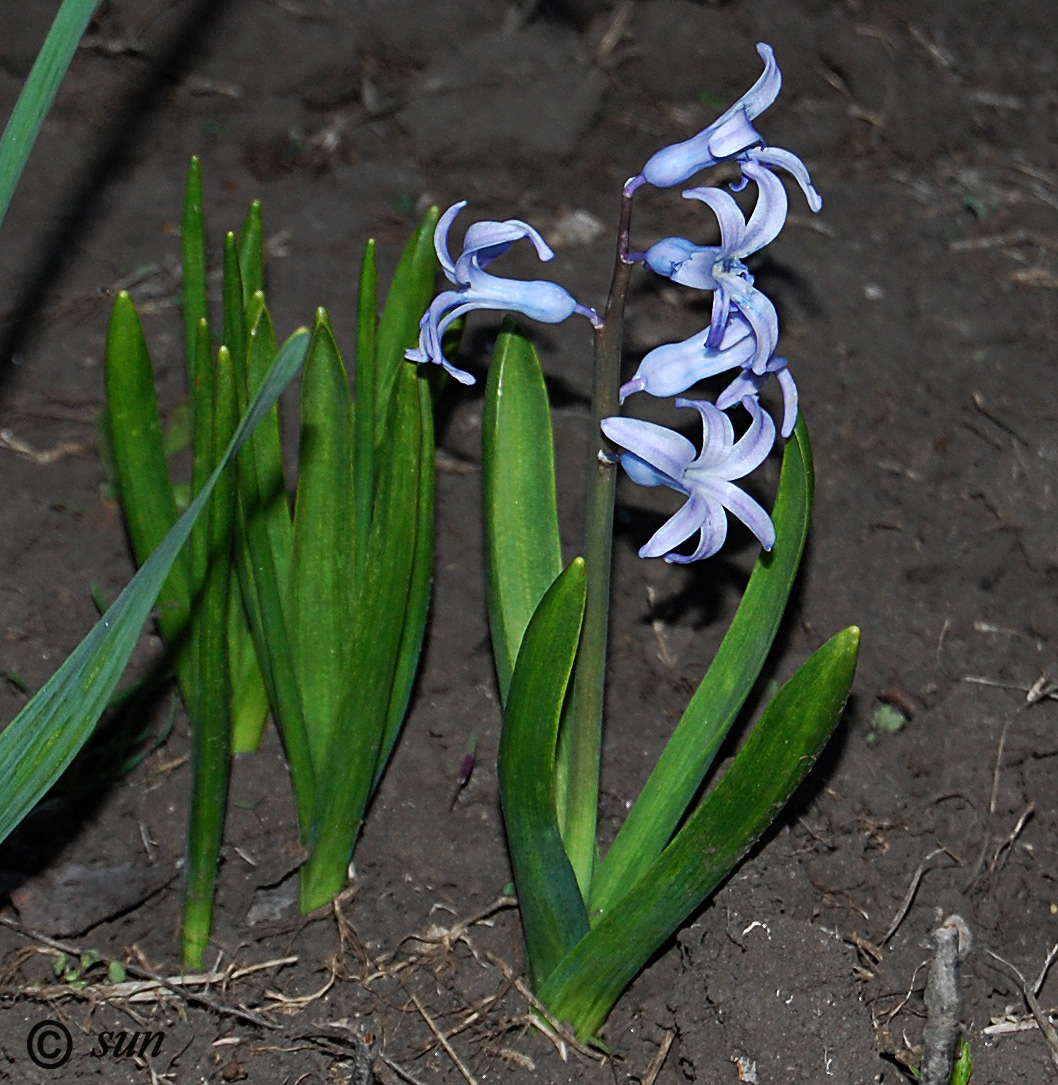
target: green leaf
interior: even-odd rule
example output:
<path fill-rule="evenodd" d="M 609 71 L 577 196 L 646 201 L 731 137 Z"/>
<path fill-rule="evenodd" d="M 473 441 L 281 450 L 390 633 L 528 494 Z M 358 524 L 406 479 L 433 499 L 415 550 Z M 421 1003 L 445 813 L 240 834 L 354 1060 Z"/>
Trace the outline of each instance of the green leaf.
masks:
<path fill-rule="evenodd" d="M 252 297 L 264 290 L 264 231 L 261 200 L 256 200 L 252 203 L 238 240 L 238 257 L 242 286 L 242 306 L 249 309 Z"/>
<path fill-rule="evenodd" d="M 855 672 L 860 638 L 859 630 L 851 626 L 823 645 L 780 690 L 716 787 L 710 792 L 677 835 L 637 881 L 629 885 L 536 993 L 560 1020 L 569 1021 L 582 1041 L 593 1037 L 621 993 L 661 945 L 722 882 L 776 817 L 811 768 L 840 719 Z"/>
<path fill-rule="evenodd" d="M 808 536 L 815 472 L 803 413 L 785 450 L 779 488 L 773 512 L 777 538 L 774 549 L 759 558 L 737 612 L 713 662 L 604 860 L 597 865 L 590 898 L 589 913 L 605 912 L 628 885 L 637 880 L 667 844 L 702 783 L 724 739 L 743 706 L 763 666 L 782 619 Z"/>
<path fill-rule="evenodd" d="M 98 5 L 99 0 L 64 0 L 32 68 L 0 140 L 0 222 L 3 221 L 26 163 L 79 43 Z"/>
<path fill-rule="evenodd" d="M 505 700 L 523 634 L 542 597 L 562 570 L 555 477 L 554 449 L 549 400 L 540 364 L 532 344 L 511 322 L 498 339 L 486 386 L 483 416 L 483 494 L 486 538 L 489 620 L 501 696 Z"/>
<path fill-rule="evenodd" d="M 105 382 L 112 453 L 120 497 L 136 562 L 142 565 L 177 520 L 177 510 L 166 458 L 150 355 L 135 307 L 127 292 L 121 292 L 116 299 L 109 324 L 105 362 Z M 189 565 L 185 553 L 175 558 L 172 570 L 159 596 L 161 629 L 167 644 L 175 650 L 186 631 L 190 605 Z"/>
<path fill-rule="evenodd" d="M 191 157 L 185 188 L 181 230 L 183 283 L 183 311 L 185 334 L 185 348 L 188 378 L 192 391 L 192 403 L 197 380 L 201 378 L 200 361 L 200 322 L 207 322 L 206 357 L 210 361 L 212 352 L 208 330 L 208 312 L 205 223 L 204 218 L 204 203 L 201 164 L 197 157 Z"/>
<path fill-rule="evenodd" d="M 228 641 L 232 579 L 232 539 L 235 515 L 236 483 L 232 475 L 225 475 L 217 484 L 205 518 L 207 529 L 207 573 L 196 602 L 192 625 L 191 646 L 195 661 L 193 689 L 184 689 L 192 722 L 193 754 L 193 778 L 186 859 L 183 929 L 183 963 L 186 968 L 200 969 L 212 926 L 214 891 L 227 805 L 232 736 L 231 705 L 232 696 Z M 226 350 L 220 352 L 213 396 L 212 459 L 219 461 L 233 432 L 237 418 L 235 376 Z"/>
<path fill-rule="evenodd" d="M 0 735 L 0 840 L 4 839 L 55 782 L 94 729 L 134 649 L 156 599 L 194 524 L 210 497 L 221 474 L 297 372 L 303 361 L 309 334 L 302 330 L 287 342 L 217 468 L 195 500 L 157 547 L 107 612 L 51 678 Z"/>
<path fill-rule="evenodd" d="M 291 640 L 309 743 L 317 776 L 323 773 L 329 742 L 342 693 L 344 672 L 349 665 L 348 646 L 352 637 L 355 574 L 353 549 L 355 516 L 353 485 L 353 411 L 348 376 L 324 310 L 319 310 L 303 374 L 301 389 L 301 424 L 298 482 L 293 529 L 293 555 L 290 582 L 290 618 Z"/>
<path fill-rule="evenodd" d="M 316 784 L 291 643 L 287 605 L 292 544 L 292 529 L 283 478 L 277 416 L 273 409 L 240 457 L 238 475 L 236 563 L 243 600 L 272 708 L 284 740 L 295 788 L 301 834 L 308 833 L 315 796 Z M 240 401 L 248 396 L 267 359 L 275 350 L 275 337 L 271 321 L 258 293 L 258 317 L 249 336 L 249 351 L 242 367 L 233 356 Z"/>
<path fill-rule="evenodd" d="M 302 871 L 302 910 L 309 911 L 331 899 L 345 885 L 347 868 L 375 777 L 399 663 L 417 551 L 423 443 L 419 375 L 415 366 L 403 364 L 394 387 L 391 415 L 379 457 L 379 475 L 364 578 L 356 603 L 357 620 L 354 636 L 344 647 L 349 656 L 348 685 L 344 692 L 319 788 L 312 832 L 313 853 Z"/>
<path fill-rule="evenodd" d="M 404 617 L 403 630 L 394 673 L 388 709 L 375 768 L 372 790 L 376 787 L 386 767 L 408 707 L 417 670 L 427 622 L 433 571 L 436 485 L 435 478 L 435 451 L 431 383 L 427 374 L 418 372 L 417 381 L 420 433 L 418 460 L 419 477 L 415 527 L 415 537 Z"/>
<path fill-rule="evenodd" d="M 355 482 L 356 520 L 354 565 L 356 570 L 356 584 L 360 584 L 363 578 L 374 497 L 376 431 L 375 426 L 375 413 L 378 327 L 376 242 L 372 239 L 366 244 L 362 263 L 358 297 L 358 340 L 355 379 Z"/>
<path fill-rule="evenodd" d="M 560 836 L 555 803 L 555 754 L 562 707 L 579 640 L 586 593 L 584 561 L 576 558 L 546 592 L 525 631 L 510 685 L 499 752 L 499 774 L 502 805 L 533 985 L 539 987 L 589 930 L 587 916 L 575 875 Z"/>
<path fill-rule="evenodd" d="M 376 442 L 382 440 L 392 392 L 398 375 L 405 367 L 405 351 L 418 343 L 420 320 L 433 298 L 436 275 L 436 258 L 433 245 L 433 235 L 440 213 L 435 206 L 427 214 L 405 248 L 385 304 L 378 331 L 375 376 L 375 424 Z"/>

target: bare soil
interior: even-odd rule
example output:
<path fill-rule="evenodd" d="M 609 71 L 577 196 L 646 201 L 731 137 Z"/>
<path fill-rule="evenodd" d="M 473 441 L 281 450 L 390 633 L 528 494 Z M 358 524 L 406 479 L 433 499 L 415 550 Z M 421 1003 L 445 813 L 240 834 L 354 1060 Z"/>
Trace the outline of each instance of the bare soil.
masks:
<path fill-rule="evenodd" d="M 927 937 L 940 918 L 957 911 L 975 939 L 962 973 L 963 1018 L 979 1082 L 1012 1085 L 1054 1080 L 1045 1044 L 997 953 L 1034 981 L 1058 931 L 1058 713 L 1053 692 L 1058 611 L 1058 405 L 1054 371 L 1058 324 L 1058 73 L 1052 0 L 845 0 L 638 0 L 617 6 L 406 0 L 106 0 L 65 84 L 5 225 L 0 253 L 0 672 L 0 712 L 9 720 L 95 621 L 92 586 L 113 599 L 133 570 L 97 443 L 103 339 L 112 295 L 126 285 L 140 303 L 167 410 L 181 395 L 178 220 L 187 157 L 202 155 L 214 243 L 262 197 L 270 237 L 270 304 L 283 334 L 325 305 L 352 355 L 355 283 L 363 241 L 377 235 L 385 275 L 425 206 L 468 199 L 477 218 L 526 218 L 558 242 L 553 274 L 589 305 L 604 300 L 620 185 L 658 148 L 698 130 L 758 76 L 757 40 L 772 43 L 786 79 L 782 98 L 759 123 L 770 142 L 803 155 L 826 202 L 818 218 L 792 192 L 790 225 L 753 269 L 782 312 L 782 334 L 812 433 L 819 476 L 813 537 L 795 601 L 767 677 L 781 679 L 839 627 L 861 625 L 864 651 L 848 714 L 824 759 L 766 839 L 625 994 L 603 1032 L 614 1058 L 598 1062 L 530 1028 L 494 771 L 500 719 L 484 616 L 479 487 L 481 389 L 450 386 L 441 405 L 438 546 L 430 639 L 408 724 L 357 850 L 355 879 L 337 909 L 300 921 L 287 877 L 299 861 L 287 773 L 276 736 L 236 763 L 209 983 L 108 998 L 100 965 L 83 991 L 53 977 L 54 950 L 26 928 L 163 977 L 179 977 L 179 874 L 189 782 L 187 721 L 168 693 L 135 720 L 162 740 L 123 775 L 100 755 L 79 765 L 0 852 L 10 926 L 0 927 L 0 1078 L 22 1082 L 367 1082 L 371 1063 L 380 1082 L 760 1082 L 764 1085 L 901 1082 L 922 1038 Z M 743 533 L 717 558 L 688 569 L 638 561 L 635 551 L 673 507 L 674 495 L 621 489 L 603 832 L 619 825 L 720 639 L 756 550 Z M 553 392 L 567 555 L 579 539 L 580 468 L 588 455 L 589 346 L 584 327 L 533 328 Z M 648 348 L 700 329 L 707 313 L 685 293 L 639 277 L 628 313 L 628 372 Z M 0 113 L 9 112 L 56 5 L 9 0 L 0 47 Z M 701 232 L 702 216 L 672 192 L 646 192 L 637 210 L 636 237 Z M 39 1069 L 26 1054 L 29 1029 L 50 1018 L 72 1033 L 73 1055 L 60 1070 Z M 461 363 L 483 374 L 498 320 L 474 320 Z M 452 801 L 469 736 L 480 741 L 471 783 Z M 567 229 L 574 211 L 603 227 L 590 242 Z M 1058 973 L 1037 994 L 1044 1011 L 1058 1005 Z M 141 671 L 160 647 L 149 634 L 136 657 Z"/>

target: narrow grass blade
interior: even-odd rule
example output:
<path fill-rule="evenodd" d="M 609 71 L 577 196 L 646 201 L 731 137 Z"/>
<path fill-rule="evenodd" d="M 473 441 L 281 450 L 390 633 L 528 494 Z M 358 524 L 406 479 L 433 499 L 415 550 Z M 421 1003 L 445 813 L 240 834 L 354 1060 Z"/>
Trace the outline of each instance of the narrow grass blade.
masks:
<path fill-rule="evenodd" d="M 193 402 L 196 382 L 202 376 L 199 367 L 200 322 L 205 321 L 208 329 L 208 312 L 205 221 L 201 163 L 197 157 L 191 157 L 185 188 L 181 230 L 183 286 L 183 313 L 185 333 L 185 350 L 188 376 Z"/>
<path fill-rule="evenodd" d="M 537 989 L 588 932 L 588 919 L 578 884 L 563 844 L 556 815 L 554 783 L 555 755 L 562 707 L 579 640 L 585 601 L 585 566 L 579 557 L 560 575 L 541 600 L 525 631 L 510 685 L 499 752 L 499 777 L 503 812 L 531 973 Z"/>
<path fill-rule="evenodd" d="M 253 297 L 258 293 L 264 291 L 264 230 L 261 201 L 256 199 L 251 206 L 238 239 L 238 258 L 243 292 L 242 301 L 244 309 L 248 308 Z"/>
<path fill-rule="evenodd" d="M 386 301 L 378 331 L 375 378 L 375 424 L 376 442 L 382 439 L 394 383 L 405 366 L 404 352 L 417 344 L 419 321 L 433 298 L 437 264 L 433 244 L 433 236 L 440 212 L 434 206 L 427 214 L 405 248 Z"/>
<path fill-rule="evenodd" d="M 303 836 L 308 833 L 316 785 L 291 644 L 287 607 L 292 531 L 283 478 L 277 419 L 274 411 L 263 420 L 261 429 L 240 456 L 238 475 L 236 562 L 244 604 L 275 717 L 282 733 L 294 781 L 300 828 Z M 268 311 L 259 306 L 259 315 L 249 337 L 249 350 L 243 366 L 233 357 L 240 401 L 250 395 L 257 374 L 275 349 L 275 337 Z"/>
<path fill-rule="evenodd" d="M 483 416 L 483 492 L 486 540 L 489 620 L 501 696 L 505 700 L 523 634 L 541 599 L 562 570 L 555 477 L 554 448 L 549 399 L 538 357 L 529 340 L 511 323 L 498 339 L 486 386 Z"/>
<path fill-rule="evenodd" d="M 163 584 L 222 473 L 298 371 L 307 349 L 308 333 L 302 330 L 287 341 L 217 468 L 198 495 L 106 613 L 52 677 L 0 735 L 0 840 L 4 839 L 55 782 L 89 736 L 107 704 L 132 653 Z"/>
<path fill-rule="evenodd" d="M 127 527 L 137 563 L 142 565 L 177 520 L 177 509 L 165 454 L 158 404 L 149 351 L 134 304 L 126 291 L 117 296 L 109 324 L 105 362 L 105 382 L 113 461 Z M 166 643 L 175 651 L 187 630 L 190 602 L 188 555 L 181 553 L 174 561 L 171 572 L 159 596 L 159 621 Z"/>
<path fill-rule="evenodd" d="M 232 722 L 232 754 L 254 753 L 259 747 L 270 709 L 268 693 L 248 624 L 240 589 L 231 592 L 228 632 L 228 648 L 231 672 L 232 696 L 231 712 Z"/>
<path fill-rule="evenodd" d="M 4 218 L 26 163 L 80 41 L 98 5 L 100 0 L 64 0 L 32 68 L 0 140 L 0 224 Z"/>
<path fill-rule="evenodd" d="M 726 773 L 663 852 L 602 917 L 536 992 L 555 1017 L 570 1023 L 581 1040 L 591 1039 L 621 993 L 661 945 L 722 882 L 772 822 L 809 771 L 840 719 L 855 672 L 860 638 L 859 630 L 851 626 L 823 645 L 782 688 L 770 704 Z"/>
<path fill-rule="evenodd" d="M 200 969 L 212 926 L 213 899 L 227 804 L 232 735 L 230 669 L 228 647 L 228 630 L 232 581 L 232 538 L 234 523 L 236 484 L 231 474 L 225 474 L 218 483 L 204 518 L 208 531 L 208 558 L 206 579 L 196 600 L 191 642 L 195 658 L 195 688 L 184 692 L 188 699 L 193 732 L 192 768 L 193 778 L 186 859 L 183 929 L 183 961 L 185 968 Z M 222 352 L 215 380 L 212 457 L 219 462 L 235 428 L 237 407 L 234 373 L 226 352 Z"/>
<path fill-rule="evenodd" d="M 331 899 L 345 885 L 347 868 L 375 776 L 396 675 L 415 560 L 421 472 L 422 428 L 418 372 L 414 366 L 403 364 L 394 385 L 391 414 L 379 463 L 379 476 L 364 579 L 356 604 L 357 623 L 352 641 L 344 647 L 349 656 L 348 679 L 328 753 L 326 772 L 320 781 L 312 835 L 313 854 L 302 870 L 302 909 L 307 912 Z"/>
<path fill-rule="evenodd" d="M 378 282 L 376 244 L 373 239 L 366 243 L 362 264 L 358 296 L 358 339 L 355 378 L 355 476 L 356 528 L 353 542 L 354 550 L 355 585 L 359 586 L 363 578 L 374 497 L 375 459 L 375 413 L 378 334 Z"/>
<path fill-rule="evenodd" d="M 418 459 L 418 488 L 414 544 L 404 617 L 403 631 L 394 674 L 386 719 L 381 739 L 372 785 L 372 793 L 382 776 L 396 741 L 408 707 L 417 671 L 428 615 L 433 571 L 436 485 L 435 474 L 435 447 L 433 421 L 433 398 L 429 375 L 421 371 L 416 372 L 420 428 Z"/>
<path fill-rule="evenodd" d="M 291 642 L 313 764 L 317 776 L 322 774 L 341 696 L 353 626 L 354 556 L 351 552 L 355 520 L 353 484 L 353 410 L 348 376 L 324 310 L 318 312 L 301 384 L 301 421 L 298 484 L 294 514 L 289 606 Z"/>
<path fill-rule="evenodd" d="M 814 486 L 814 472 L 808 433 L 802 414 L 791 440 L 786 445 L 779 488 L 773 514 L 778 539 L 773 550 L 760 556 L 737 612 L 715 658 L 604 860 L 597 866 L 589 904 L 590 914 L 605 913 L 628 886 L 636 881 L 665 847 L 702 783 L 725 736 L 741 710 L 763 666 L 782 619 L 807 539 Z"/>

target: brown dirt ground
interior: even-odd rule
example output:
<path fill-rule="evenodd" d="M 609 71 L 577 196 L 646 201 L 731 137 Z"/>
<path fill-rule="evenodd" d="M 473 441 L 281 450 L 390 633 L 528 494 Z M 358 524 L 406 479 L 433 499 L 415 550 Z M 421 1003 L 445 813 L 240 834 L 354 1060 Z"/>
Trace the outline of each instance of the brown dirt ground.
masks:
<path fill-rule="evenodd" d="M 376 233 L 386 273 L 424 206 L 468 198 L 477 217 L 524 217 L 552 236 L 573 210 L 612 223 L 620 185 L 656 148 L 697 130 L 757 77 L 756 40 L 773 43 L 786 79 L 783 97 L 760 123 L 770 141 L 805 156 L 826 206 L 814 219 L 793 195 L 790 225 L 754 270 L 782 310 L 783 336 L 813 433 L 819 480 L 813 544 L 770 674 L 780 679 L 842 625 L 863 627 L 864 652 L 847 718 L 823 761 L 763 843 L 626 993 L 604 1031 L 617 1057 L 601 1064 L 561 1050 L 528 1025 L 520 975 L 517 911 L 497 902 L 509 880 L 494 772 L 500 720 L 484 620 L 479 516 L 480 388 L 450 388 L 442 409 L 436 584 L 428 651 L 408 724 L 356 855 L 356 879 L 338 911 L 302 924 L 284 901 L 283 880 L 296 861 L 290 796 L 279 743 L 238 761 L 218 898 L 216 971 L 284 961 L 212 981 L 205 1004 L 165 990 L 140 1003 L 54 987 L 47 946 L 0 927 L 0 1075 L 6 1080 L 364 1082 L 368 1035 L 379 1080 L 554 1082 L 737 1082 L 739 1055 L 754 1061 L 762 1085 L 906 1081 L 893 1058 L 921 1042 L 927 936 L 941 915 L 959 911 L 975 936 L 961 986 L 978 1081 L 1016 1085 L 1054 1079 L 1039 1030 L 986 1032 L 997 1020 L 1026 1021 L 1022 997 L 988 950 L 1035 976 L 1058 933 L 1058 711 L 1046 681 L 1056 673 L 1058 530 L 1055 344 L 1058 339 L 1058 81 L 1051 0 L 895 0 L 576 3 L 577 22 L 559 5 L 409 0 L 109 0 L 75 62 L 5 225 L 0 260 L 0 495 L 0 712 L 9 720 L 26 700 L 12 676 L 37 689 L 95 620 L 90 585 L 113 598 L 132 570 L 96 444 L 103 337 L 112 293 L 128 284 L 142 306 L 167 406 L 180 395 L 177 216 L 188 155 L 202 154 L 215 241 L 261 196 L 270 237 L 270 304 L 284 333 L 325 304 L 351 353 L 355 275 L 364 238 Z M 97 761 L 60 787 L 0 853 L 4 883 L 24 904 L 10 921 L 71 930 L 70 941 L 169 976 L 178 974 L 179 861 L 188 784 L 186 720 L 177 710 L 171 735 L 133 771 L 102 788 Z M 623 488 L 603 809 L 609 833 L 638 789 L 722 634 L 755 549 L 739 534 L 721 557 L 690 569 L 639 562 L 634 553 L 672 502 Z M 566 545 L 578 539 L 578 469 L 587 454 L 588 345 L 583 326 L 533 329 L 553 388 Z M 629 371 L 646 348 L 696 331 L 704 311 L 640 276 L 628 312 Z M 9 0 L 0 49 L 0 113 L 9 111 L 56 4 Z M 553 271 L 583 301 L 602 303 L 612 250 L 609 225 L 593 243 L 566 240 Z M 634 232 L 644 240 L 698 229 L 701 219 L 674 194 L 645 193 Z M 26 1057 L 27 1030 L 45 1017 L 67 1023 L 75 1052 L 62 1071 L 39 1070 Z M 162 1050 L 142 1058 L 91 1057 L 101 1031 L 164 1031 Z M 126 912 L 81 931 L 73 905 L 99 896 L 101 882 Z M 482 373 L 497 320 L 475 320 L 463 361 Z M 894 733 L 878 729 L 879 697 L 895 690 L 911 717 Z M 469 735 L 480 739 L 475 775 L 454 806 L 452 792 Z M 876 946 L 917 881 L 904 920 L 879 953 Z M 145 719 L 162 732 L 172 709 L 166 696 Z M 96 872 L 69 897 L 70 863 Z M 1058 1004 L 1058 974 L 1038 994 L 1045 1010 Z M 137 656 L 141 668 L 158 649 L 150 636 Z"/>

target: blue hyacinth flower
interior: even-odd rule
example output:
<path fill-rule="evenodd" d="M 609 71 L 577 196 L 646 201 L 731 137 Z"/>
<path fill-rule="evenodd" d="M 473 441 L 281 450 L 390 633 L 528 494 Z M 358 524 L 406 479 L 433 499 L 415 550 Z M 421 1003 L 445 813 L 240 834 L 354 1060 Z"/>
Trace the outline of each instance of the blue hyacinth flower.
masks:
<path fill-rule="evenodd" d="M 731 422 L 719 408 L 705 401 L 676 399 L 676 405 L 698 409 L 703 425 L 702 452 L 697 452 L 689 440 L 666 427 L 640 420 L 616 417 L 602 420 L 602 430 L 611 441 L 627 450 L 618 457 L 632 481 L 645 486 L 666 486 L 688 496 L 682 508 L 662 526 L 639 551 L 639 557 L 663 557 L 669 563 L 688 563 L 714 555 L 726 541 L 728 511 L 742 521 L 768 551 L 774 546 L 776 534 L 771 519 L 760 504 L 733 483 L 756 469 L 769 455 L 775 440 L 775 425 L 753 396 L 744 397 L 742 403 L 753 419 L 750 427 L 736 443 Z M 699 542 L 691 555 L 680 554 L 674 549 L 695 533 L 699 532 Z"/>
<path fill-rule="evenodd" d="M 581 305 L 560 285 L 547 281 L 525 281 L 500 278 L 483 271 L 489 264 L 508 250 L 514 242 L 524 238 L 531 241 L 541 261 L 553 260 L 554 253 L 536 229 L 520 220 L 474 222 L 466 232 L 462 255 L 453 262 L 448 250 L 448 234 L 453 222 L 468 201 L 460 201 L 447 210 L 438 222 L 434 238 L 435 252 L 446 276 L 457 288 L 443 292 L 436 297 L 420 321 L 419 347 L 407 350 L 405 357 L 411 361 L 440 363 L 457 381 L 473 385 L 474 378 L 448 361 L 443 352 L 441 343 L 445 332 L 452 323 L 469 312 L 478 309 L 513 311 L 545 323 L 560 323 L 575 313 L 585 315 L 595 327 L 600 322 L 594 310 Z"/>
<path fill-rule="evenodd" d="M 645 183 L 664 188 L 681 184 L 699 172 L 727 160 L 736 160 L 746 174 L 745 164 L 754 162 L 788 171 L 796 178 L 813 212 L 821 209 L 822 199 L 812 185 L 808 171 L 801 159 L 786 150 L 768 147 L 752 122 L 774 102 L 781 88 L 782 78 L 771 47 L 764 43 L 758 43 L 757 50 L 765 64 L 765 70 L 754 85 L 723 115 L 691 139 L 663 148 L 650 158 L 640 174 L 630 180 L 624 188 L 628 195 Z"/>

